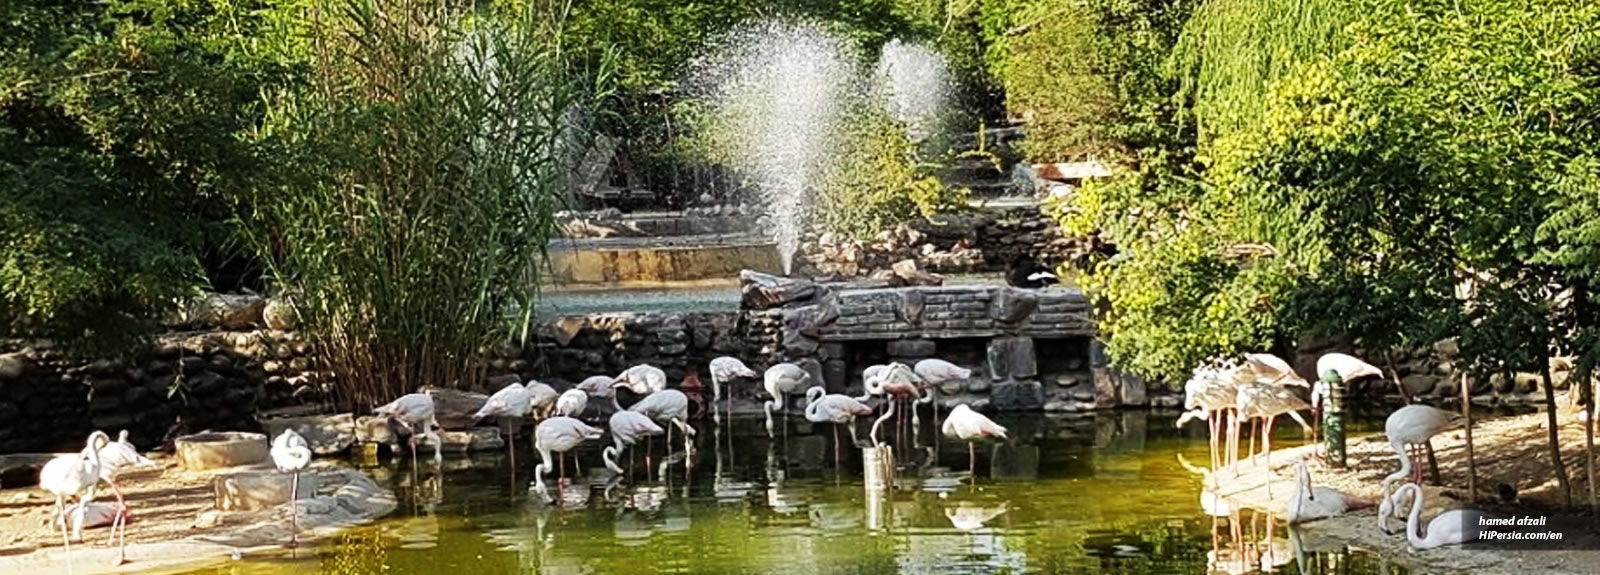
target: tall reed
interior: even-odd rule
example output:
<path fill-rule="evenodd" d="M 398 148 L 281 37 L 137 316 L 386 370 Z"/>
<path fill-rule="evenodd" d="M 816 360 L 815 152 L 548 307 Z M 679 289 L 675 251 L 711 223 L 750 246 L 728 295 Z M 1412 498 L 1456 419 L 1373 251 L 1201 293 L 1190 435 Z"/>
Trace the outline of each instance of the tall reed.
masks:
<path fill-rule="evenodd" d="M 335 378 L 335 399 L 342 407 L 361 409 L 427 385 L 462 387 L 481 378 L 484 351 L 509 337 L 525 340 L 561 188 L 586 142 L 586 119 L 603 92 L 608 65 L 580 66 L 564 50 L 565 8 L 537 1 L 482 3 L 432 0 L 313 0 L 308 7 L 312 69 L 309 88 L 284 94 L 277 100 L 264 133 L 288 155 L 284 184 L 253 196 L 241 218 L 247 239 L 266 257 L 275 280 L 291 294 L 301 323 L 316 344 L 319 359 Z"/>

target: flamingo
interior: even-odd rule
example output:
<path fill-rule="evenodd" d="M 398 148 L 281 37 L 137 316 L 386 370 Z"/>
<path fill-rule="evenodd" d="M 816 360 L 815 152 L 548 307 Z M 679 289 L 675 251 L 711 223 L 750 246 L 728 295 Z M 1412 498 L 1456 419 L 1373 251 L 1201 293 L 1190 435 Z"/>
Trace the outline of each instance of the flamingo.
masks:
<path fill-rule="evenodd" d="M 1424 405 L 1407 405 L 1393 412 L 1386 420 L 1385 428 L 1391 447 L 1400 459 L 1400 469 L 1384 478 L 1384 493 L 1390 493 L 1389 485 L 1394 482 L 1403 480 L 1412 473 L 1414 468 L 1411 458 L 1406 451 L 1407 447 L 1429 442 L 1434 435 L 1465 424 L 1465 418 L 1460 414 Z M 1416 465 L 1413 482 L 1421 483 L 1421 467 Z"/>
<path fill-rule="evenodd" d="M 408 442 L 415 461 L 416 457 L 416 441 L 419 434 L 416 428 L 421 427 L 420 435 L 430 439 L 435 447 L 434 454 L 435 464 L 442 464 L 441 440 L 434 430 L 438 425 L 435 416 L 435 407 L 432 397 L 425 393 L 411 393 L 403 396 L 388 404 L 379 407 L 374 410 L 375 414 L 386 418 L 399 424 L 408 431 Z"/>
<path fill-rule="evenodd" d="M 536 381 L 531 380 L 524 385 L 529 394 L 529 413 L 536 413 L 543 417 L 549 417 L 553 413 L 559 394 L 552 386 Z"/>
<path fill-rule="evenodd" d="M 156 463 L 141 455 L 128 439 L 128 430 L 121 430 L 116 442 L 109 442 L 109 436 L 99 430 L 95 432 L 106 439 L 106 445 L 99 450 L 100 468 L 100 476 L 103 481 L 111 486 L 116 497 L 118 512 L 112 523 L 112 537 L 116 536 L 119 528 L 122 529 L 122 539 L 125 543 L 126 520 L 131 516 L 117 481 L 118 476 L 128 469 L 157 467 Z M 125 548 L 119 548 L 118 565 L 126 562 Z"/>
<path fill-rule="evenodd" d="M 1285 387 L 1259 383 L 1239 387 L 1236 397 L 1236 406 L 1242 420 L 1263 419 L 1262 441 L 1268 467 L 1270 468 L 1270 434 L 1275 418 L 1286 414 L 1300 424 L 1309 435 L 1311 428 L 1297 411 L 1310 408 L 1307 403 Z M 1252 461 L 1257 454 L 1251 452 Z"/>
<path fill-rule="evenodd" d="M 891 363 L 882 371 L 878 373 L 876 378 L 879 392 L 890 397 L 889 406 L 885 413 L 876 420 L 869 434 L 875 446 L 882 443 L 878 438 L 878 430 L 882 423 L 895 415 L 896 403 L 902 400 L 912 401 L 919 398 L 918 378 L 912 368 L 900 363 Z"/>
<path fill-rule="evenodd" d="M 1330 391 L 1328 386 L 1320 377 L 1331 371 L 1338 375 L 1340 382 L 1347 383 L 1366 376 L 1382 376 L 1382 372 L 1376 367 L 1348 354 L 1338 353 L 1328 353 L 1319 357 L 1315 368 L 1320 380 L 1312 388 L 1311 400 L 1312 418 L 1315 423 L 1320 426 L 1323 403 L 1328 400 Z M 1317 436 L 1313 435 L 1313 443 Z"/>
<path fill-rule="evenodd" d="M 570 417 L 562 416 L 555 416 L 542 421 L 535 429 L 535 447 L 541 457 L 541 462 L 535 468 L 535 486 L 543 495 L 546 489 L 542 478 L 552 468 L 551 451 L 562 454 L 575 448 L 584 441 L 601 438 L 603 431 Z M 564 482 L 564 464 L 559 478 Z"/>
<path fill-rule="evenodd" d="M 1470 509 L 1456 509 L 1442 512 L 1429 521 L 1425 538 L 1420 531 L 1420 515 L 1423 502 L 1423 494 L 1418 484 L 1406 484 L 1399 487 L 1402 492 L 1409 489 L 1413 498 L 1412 505 L 1407 522 L 1407 539 L 1413 549 L 1424 550 L 1447 545 L 1459 544 L 1477 540 L 1481 532 L 1476 528 L 1480 518 L 1487 515 L 1482 511 Z"/>
<path fill-rule="evenodd" d="M 287 429 L 274 439 L 269 453 L 275 465 L 280 472 L 291 473 L 291 495 L 290 499 L 291 533 L 290 547 L 297 547 L 298 491 L 298 474 L 310 464 L 312 453 L 305 439 L 292 429 Z"/>
<path fill-rule="evenodd" d="M 1286 516 L 1290 524 L 1295 524 L 1343 515 L 1349 509 L 1360 506 L 1359 502 L 1336 490 L 1327 487 L 1313 486 L 1307 463 L 1302 460 L 1298 466 L 1294 492 L 1287 504 Z"/>
<path fill-rule="evenodd" d="M 773 397 L 765 404 L 766 418 L 766 428 L 770 439 L 775 437 L 772 413 L 774 409 L 782 410 L 786 408 L 787 395 L 805 387 L 810 381 L 811 375 L 799 366 L 789 363 L 778 363 L 768 368 L 764 375 L 764 387 L 766 392 Z"/>
<path fill-rule="evenodd" d="M 713 386 L 713 402 L 720 402 L 722 395 L 722 388 L 724 384 L 739 379 L 754 379 L 760 376 L 756 372 L 748 367 L 740 360 L 734 357 L 722 356 L 710 361 L 709 368 Z M 726 410 L 731 416 L 733 395 L 730 387 Z M 720 413 L 716 413 L 717 423 L 721 422 Z"/>
<path fill-rule="evenodd" d="M 495 392 L 473 416 L 475 422 L 493 416 L 508 436 L 508 453 L 514 462 L 515 451 L 514 442 L 517 433 L 516 429 L 532 408 L 533 391 L 520 383 L 514 383 Z"/>
<path fill-rule="evenodd" d="M 932 403 L 933 409 L 934 423 L 938 424 L 938 405 L 935 399 L 934 393 L 938 386 L 950 381 L 964 381 L 972 377 L 972 370 L 964 368 L 940 359 L 924 359 L 916 363 L 913 368 L 913 372 L 928 386 L 929 393 L 921 399 L 920 403 Z M 913 429 L 917 431 L 920 427 L 916 412 L 913 410 Z"/>
<path fill-rule="evenodd" d="M 617 402 L 614 386 L 615 378 L 604 375 L 597 375 L 586 378 L 574 388 L 582 390 L 592 398 L 609 399 L 613 405 L 614 411 L 622 411 L 621 405 Z"/>
<path fill-rule="evenodd" d="M 664 371 L 648 364 L 640 364 L 629 368 L 617 376 L 614 383 L 626 386 L 636 394 L 645 395 L 667 389 L 667 379 Z"/>
<path fill-rule="evenodd" d="M 655 421 L 678 427 L 684 435 L 686 460 L 692 453 L 691 439 L 697 432 L 687 424 L 689 402 L 687 396 L 678 390 L 668 389 L 650 394 L 627 409 L 642 414 Z M 670 428 L 666 430 L 667 440 L 670 446 Z"/>
<path fill-rule="evenodd" d="M 965 404 L 959 404 L 951 411 L 943 425 L 942 431 L 946 436 L 969 443 L 969 460 L 970 472 L 975 484 L 975 441 L 981 438 L 989 437 L 1003 440 L 1007 439 L 1007 432 L 1005 428 L 997 424 L 985 416 L 973 410 Z"/>
<path fill-rule="evenodd" d="M 826 394 L 824 387 L 810 387 L 806 394 L 807 405 L 804 416 L 813 423 L 831 422 L 835 424 L 834 433 L 836 459 L 840 451 L 838 426 L 847 424 L 854 446 L 857 441 L 854 423 L 857 416 L 870 415 L 873 411 L 871 407 L 854 398 L 840 394 Z"/>
<path fill-rule="evenodd" d="M 1391 494 L 1391 483 L 1386 482 L 1382 485 L 1384 491 L 1381 498 L 1377 518 L 1380 531 L 1386 535 L 1393 535 L 1389 527 L 1389 522 L 1391 518 L 1405 522 L 1407 515 L 1407 509 L 1404 498 L 1409 492 L 1402 490 L 1396 490 Z"/>
<path fill-rule="evenodd" d="M 609 425 L 615 445 L 604 449 L 601 455 L 608 469 L 620 475 L 625 471 L 613 461 L 627 447 L 632 445 L 642 438 L 660 435 L 666 432 L 648 416 L 640 412 L 625 410 L 613 413 L 609 421 Z"/>
<path fill-rule="evenodd" d="M 883 376 L 889 371 L 889 365 L 873 365 L 863 369 L 863 394 L 855 399 L 863 402 L 868 401 L 872 396 L 879 395 L 884 395 L 881 386 Z"/>
<path fill-rule="evenodd" d="M 1311 387 L 1307 381 L 1299 376 L 1288 362 L 1271 353 L 1248 353 L 1244 355 L 1246 362 L 1243 367 L 1259 380 L 1263 379 L 1268 380 L 1262 383 L 1285 386 Z"/>
<path fill-rule="evenodd" d="M 1226 458 L 1222 456 L 1222 448 L 1219 444 L 1224 418 L 1229 411 L 1235 408 L 1237 401 L 1236 371 L 1230 366 L 1203 366 L 1194 370 L 1194 376 L 1185 383 L 1185 409 L 1189 410 L 1178 419 L 1176 426 L 1181 428 L 1187 421 L 1199 417 L 1207 418 L 1210 433 L 1211 469 L 1219 469 L 1221 465 L 1231 463 L 1232 452 Z M 1233 445 L 1230 437 L 1228 444 L 1231 449 Z"/>
<path fill-rule="evenodd" d="M 557 400 L 555 411 L 558 416 L 572 417 L 576 418 L 582 415 L 587 406 L 587 401 L 588 395 L 585 391 L 577 389 L 569 389 L 561 394 Z"/>
<path fill-rule="evenodd" d="M 40 487 L 55 496 L 55 512 L 61 519 L 61 529 L 71 571 L 70 543 L 72 539 L 80 539 L 88 503 L 93 500 L 95 488 L 101 479 L 101 468 L 100 452 L 110 441 L 105 433 L 96 431 L 89 436 L 84 449 L 76 454 L 58 456 L 49 461 L 40 471 Z M 65 521 L 66 515 L 65 501 L 71 497 L 77 497 L 78 503 L 72 538 L 69 539 Z"/>

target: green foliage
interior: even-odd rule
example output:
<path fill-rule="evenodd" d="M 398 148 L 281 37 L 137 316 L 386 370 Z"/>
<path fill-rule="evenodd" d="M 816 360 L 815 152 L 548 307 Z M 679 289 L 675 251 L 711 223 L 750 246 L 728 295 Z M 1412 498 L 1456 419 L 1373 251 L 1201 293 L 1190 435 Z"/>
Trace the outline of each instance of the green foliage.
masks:
<path fill-rule="evenodd" d="M 840 147 L 831 153 L 823 175 L 823 184 L 815 204 L 817 224 L 828 231 L 858 238 L 869 238 L 878 232 L 911 218 L 949 210 L 965 204 L 965 196 L 958 190 L 948 190 L 931 172 L 932 166 L 920 162 L 917 146 L 906 134 L 905 126 L 891 118 L 876 102 L 866 101 L 851 106 L 839 123 L 841 127 L 834 139 Z"/>
<path fill-rule="evenodd" d="M 467 384 L 481 375 L 481 349 L 506 339 L 506 315 L 520 312 L 516 335 L 526 337 L 539 271 L 565 169 L 584 145 L 582 116 L 604 95 L 605 61 L 593 70 L 566 58 L 563 11 L 539 2 L 496 5 L 469 12 L 425 0 L 337 0 L 322 4 L 314 82 L 304 90 L 287 92 L 276 101 L 262 140 L 293 159 L 282 181 L 250 198 L 245 228 L 253 246 L 269 256 L 275 278 L 295 293 L 295 307 L 339 383 L 338 400 L 350 407 L 376 404 L 425 385 Z"/>
<path fill-rule="evenodd" d="M 0 319 L 0 336 L 48 336 L 86 353 L 121 353 L 156 326 L 155 320 L 206 282 L 200 260 L 207 252 L 228 251 L 225 194 L 250 185 L 261 166 L 254 150 L 238 137 L 260 120 L 260 85 L 292 78 L 296 70 L 288 60 L 255 54 L 251 37 L 272 35 L 271 2 L 210 3 L 119 0 L 99 3 L 6 3 L 0 10 Z"/>

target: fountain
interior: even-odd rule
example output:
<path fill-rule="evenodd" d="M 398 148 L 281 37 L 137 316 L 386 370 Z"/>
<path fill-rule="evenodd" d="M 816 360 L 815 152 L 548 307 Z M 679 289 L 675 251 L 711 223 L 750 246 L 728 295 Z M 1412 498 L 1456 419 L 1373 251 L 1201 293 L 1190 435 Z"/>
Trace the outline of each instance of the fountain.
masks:
<path fill-rule="evenodd" d="M 905 125 L 909 136 L 919 141 L 938 131 L 951 95 L 948 64 L 943 56 L 925 47 L 893 39 L 883 47 L 876 70 L 878 86 L 886 108 L 892 116 Z"/>
<path fill-rule="evenodd" d="M 838 102 L 853 89 L 857 75 L 841 42 L 814 25 L 770 21 L 738 29 L 709 53 L 716 55 L 698 70 L 697 76 L 714 106 L 724 147 L 738 166 L 753 179 L 762 197 L 772 237 L 777 244 L 784 274 L 790 274 L 807 214 L 806 196 L 814 186 L 813 176 L 821 172 L 826 159 L 825 148 L 839 114 Z"/>

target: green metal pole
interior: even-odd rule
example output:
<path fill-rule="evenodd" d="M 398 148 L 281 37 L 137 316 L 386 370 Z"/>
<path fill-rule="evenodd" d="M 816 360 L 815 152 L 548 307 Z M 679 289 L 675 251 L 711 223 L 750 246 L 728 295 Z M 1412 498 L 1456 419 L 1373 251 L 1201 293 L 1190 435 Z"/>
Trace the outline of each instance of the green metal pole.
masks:
<path fill-rule="evenodd" d="M 1342 377 L 1335 370 L 1329 370 L 1321 374 L 1321 382 L 1327 386 L 1328 394 L 1322 408 L 1323 418 L 1322 425 L 1328 462 L 1333 468 L 1344 468 L 1346 464 L 1346 440 L 1343 417 L 1345 388 Z"/>

